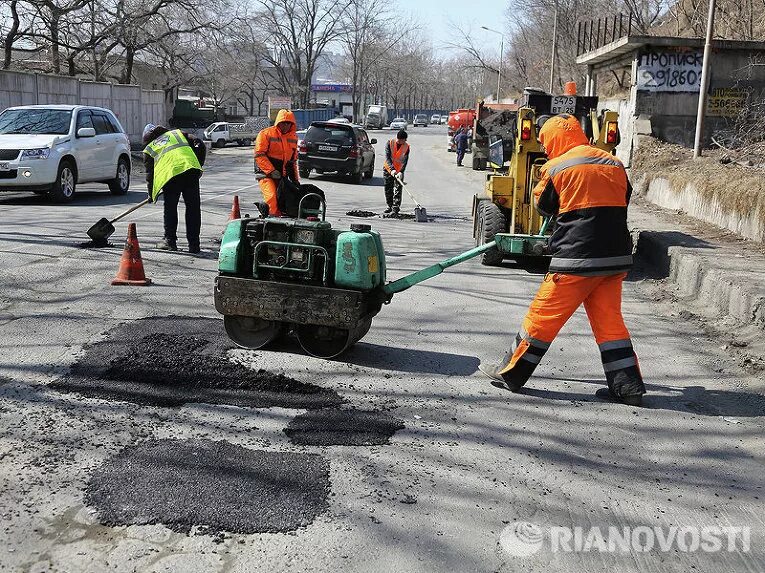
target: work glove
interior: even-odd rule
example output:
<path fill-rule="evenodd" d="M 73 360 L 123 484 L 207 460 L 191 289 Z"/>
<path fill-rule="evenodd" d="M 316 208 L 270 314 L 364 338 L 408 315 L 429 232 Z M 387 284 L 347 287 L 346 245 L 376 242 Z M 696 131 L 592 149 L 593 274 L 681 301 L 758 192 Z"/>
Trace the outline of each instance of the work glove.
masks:
<path fill-rule="evenodd" d="M 390 170 L 390 175 L 395 178 L 397 174 L 397 172 L 393 169 Z"/>
<path fill-rule="evenodd" d="M 282 176 L 280 172 L 276 170 L 273 170 L 269 175 L 269 177 L 275 180 L 277 180 L 281 179 Z"/>

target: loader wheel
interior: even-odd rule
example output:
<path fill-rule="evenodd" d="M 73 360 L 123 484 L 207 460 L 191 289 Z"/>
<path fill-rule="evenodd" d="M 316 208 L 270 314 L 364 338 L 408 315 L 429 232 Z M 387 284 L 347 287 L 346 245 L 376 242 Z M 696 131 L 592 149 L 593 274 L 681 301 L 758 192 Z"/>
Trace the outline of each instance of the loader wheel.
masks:
<path fill-rule="evenodd" d="M 494 240 L 495 235 L 506 231 L 506 220 L 504 215 L 496 204 L 489 201 L 483 201 L 479 204 L 478 217 L 478 232 L 476 238 L 477 246 L 485 244 Z M 503 254 L 495 248 L 483 253 L 481 257 L 481 264 L 488 266 L 497 266 L 501 264 L 503 260 Z"/>
<path fill-rule="evenodd" d="M 269 321 L 254 317 L 234 315 L 224 315 L 224 327 L 228 336 L 234 343 L 243 348 L 252 349 L 258 349 L 266 345 L 276 339 L 282 333 L 282 323 L 275 321 Z"/>

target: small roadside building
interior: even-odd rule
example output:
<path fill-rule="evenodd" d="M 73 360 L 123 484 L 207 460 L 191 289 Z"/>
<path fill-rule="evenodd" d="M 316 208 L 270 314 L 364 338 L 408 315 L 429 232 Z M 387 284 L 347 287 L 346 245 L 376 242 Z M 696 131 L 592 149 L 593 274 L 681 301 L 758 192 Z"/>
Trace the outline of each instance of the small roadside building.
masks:
<path fill-rule="evenodd" d="M 577 63 L 587 67 L 586 95 L 598 95 L 598 81 L 606 75 L 627 78 L 623 97 L 616 99 L 600 99 L 599 108 L 619 111 L 621 141 L 616 154 L 629 165 L 637 135 L 651 135 L 668 142 L 693 147 L 703 59 L 704 39 L 657 36 L 633 35 L 630 26 L 614 17 L 578 24 Z M 703 140 L 708 145 L 715 136 L 724 140 L 727 132 L 735 129 L 738 122 L 758 108 L 765 118 L 765 42 L 751 41 L 714 40 L 712 46 L 709 93 Z"/>

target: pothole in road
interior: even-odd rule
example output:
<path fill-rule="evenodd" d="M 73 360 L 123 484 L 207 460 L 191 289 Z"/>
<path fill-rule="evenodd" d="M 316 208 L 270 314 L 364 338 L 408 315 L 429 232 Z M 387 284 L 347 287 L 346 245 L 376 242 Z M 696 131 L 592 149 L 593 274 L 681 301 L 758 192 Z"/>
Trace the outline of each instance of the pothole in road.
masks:
<path fill-rule="evenodd" d="M 206 533 L 226 532 L 244 534 L 291 531 L 308 525 L 328 507 L 327 498 L 330 486 L 328 460 L 317 454 L 253 450 L 221 441 L 164 439 L 147 441 L 126 448 L 108 460 L 94 472 L 87 485 L 85 496 L 86 503 L 95 509 L 102 524 L 111 526 L 161 524 L 177 532 L 188 533 L 195 527 Z"/>
<path fill-rule="evenodd" d="M 369 411 L 350 409 L 327 408 L 308 412 L 292 419 L 284 431 L 293 443 L 303 445 L 325 446 L 334 445 L 386 445 L 395 432 L 404 428 L 403 422 L 399 419 L 379 411 Z"/>
<path fill-rule="evenodd" d="M 254 370 L 228 360 L 224 354 L 231 345 L 223 333 L 222 321 L 216 319 L 166 317 L 139 320 L 121 325 L 112 331 L 106 340 L 87 347 L 84 354 L 67 376 L 51 385 L 53 389 L 78 393 L 86 396 L 160 406 L 178 406 L 192 402 L 253 407 L 267 407 L 278 406 L 286 408 L 309 409 L 337 406 L 344 401 L 335 391 L 265 370 Z"/>

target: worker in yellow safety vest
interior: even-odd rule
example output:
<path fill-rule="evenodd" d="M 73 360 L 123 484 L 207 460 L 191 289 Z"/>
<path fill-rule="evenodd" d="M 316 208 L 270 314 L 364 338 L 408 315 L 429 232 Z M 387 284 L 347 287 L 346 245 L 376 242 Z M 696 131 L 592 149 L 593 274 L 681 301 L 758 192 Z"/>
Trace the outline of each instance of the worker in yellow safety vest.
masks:
<path fill-rule="evenodd" d="M 163 194 L 164 210 L 164 238 L 156 247 L 163 250 L 177 251 L 178 204 L 182 195 L 185 205 L 185 224 L 189 253 L 200 253 L 201 210 L 200 187 L 199 183 L 206 154 L 206 148 L 203 141 L 190 134 L 177 130 L 169 130 L 162 126 L 147 124 L 143 130 L 144 160 L 149 201 L 154 202 Z"/>

